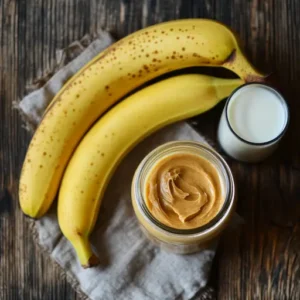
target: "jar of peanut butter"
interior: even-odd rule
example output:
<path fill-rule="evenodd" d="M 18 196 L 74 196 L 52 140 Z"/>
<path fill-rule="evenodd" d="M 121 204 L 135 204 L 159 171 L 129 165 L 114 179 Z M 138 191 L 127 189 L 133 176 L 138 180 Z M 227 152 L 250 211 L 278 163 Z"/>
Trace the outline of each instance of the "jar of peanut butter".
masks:
<path fill-rule="evenodd" d="M 179 141 L 165 144 L 155 149 L 145 157 L 136 170 L 132 184 L 132 201 L 134 210 L 143 231 L 148 238 L 157 245 L 166 250 L 180 254 L 193 253 L 209 247 L 226 227 L 234 212 L 236 201 L 234 180 L 230 168 L 221 156 L 209 146 L 201 143 L 189 141 Z"/>

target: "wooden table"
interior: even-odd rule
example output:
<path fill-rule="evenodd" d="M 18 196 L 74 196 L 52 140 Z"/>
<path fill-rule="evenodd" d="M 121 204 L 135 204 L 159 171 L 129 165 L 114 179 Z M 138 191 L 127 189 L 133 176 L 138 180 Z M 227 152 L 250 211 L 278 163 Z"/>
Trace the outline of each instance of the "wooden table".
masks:
<path fill-rule="evenodd" d="M 18 206 L 18 177 L 30 136 L 22 127 L 21 119 L 12 103 L 26 94 L 26 86 L 30 84 L 39 76 L 44 75 L 54 66 L 56 51 L 87 33 L 92 33 L 102 27 L 110 29 L 118 39 L 142 27 L 171 19 L 197 17 L 214 18 L 227 24 L 237 31 L 252 62 L 263 70 L 275 72 L 290 106 L 291 114 L 290 128 L 279 149 L 273 157 L 259 165 L 248 165 L 229 160 L 237 181 L 239 197 L 238 212 L 246 220 L 240 231 L 224 235 L 214 263 L 210 285 L 215 288 L 218 299 L 300 299 L 300 143 L 300 29 L 300 2 L 296 0 L 279 1 L 273 0 L 226 0 L 132 0 L 95 0 L 91 1 L 83 0 L 0 0 L 0 135 L 0 299 L 75 299 L 79 297 L 61 274 L 61 270 L 51 260 L 48 256 L 41 253 L 34 241 L 28 225 Z M 199 130 L 214 140 L 222 105 L 197 119 Z"/>

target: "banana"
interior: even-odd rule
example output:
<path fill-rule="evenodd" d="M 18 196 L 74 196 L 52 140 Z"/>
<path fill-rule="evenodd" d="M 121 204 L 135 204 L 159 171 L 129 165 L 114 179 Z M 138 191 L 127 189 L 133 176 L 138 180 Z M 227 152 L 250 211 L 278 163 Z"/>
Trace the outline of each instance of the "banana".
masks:
<path fill-rule="evenodd" d="M 161 81 L 143 89 L 130 96 L 118 104 L 96 122 L 80 143 L 73 155 L 67 167 L 63 177 L 58 200 L 58 218 L 60 227 L 64 235 L 68 238 L 75 248 L 81 264 L 85 267 L 90 267 L 97 261 L 91 249 L 89 242 L 89 236 L 94 227 L 105 188 L 119 162 L 130 149 L 149 134 L 168 124 L 197 115 L 212 108 L 222 99 L 226 97 L 236 88 L 244 82 L 238 79 L 223 79 L 202 75 L 182 75 Z"/>
<path fill-rule="evenodd" d="M 26 155 L 21 173 L 19 188 L 19 199 L 22 210 L 27 215 L 34 218 L 40 217 L 46 213 L 56 195 L 64 170 L 70 157 L 78 143 L 90 127 L 108 108 L 137 87 L 158 76 L 174 70 L 194 66 L 206 66 L 223 67 L 231 70 L 237 74 L 245 81 L 264 81 L 264 75 L 260 73 L 250 64 L 242 53 L 234 35 L 225 25 L 211 20 L 199 19 L 188 19 L 168 22 L 152 26 L 132 34 L 116 43 L 100 54 L 69 80 L 56 96 L 50 105 L 32 139 Z"/>

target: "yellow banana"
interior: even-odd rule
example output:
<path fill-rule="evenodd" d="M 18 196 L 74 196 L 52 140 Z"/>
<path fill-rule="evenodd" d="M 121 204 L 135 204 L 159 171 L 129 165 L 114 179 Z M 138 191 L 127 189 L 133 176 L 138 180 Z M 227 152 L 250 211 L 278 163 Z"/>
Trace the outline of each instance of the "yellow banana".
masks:
<path fill-rule="evenodd" d="M 67 167 L 63 177 L 58 200 L 58 218 L 60 227 L 63 233 L 70 241 L 76 250 L 80 261 L 83 266 L 88 267 L 95 263 L 95 257 L 92 252 L 89 242 L 89 236 L 94 227 L 105 188 L 113 172 L 120 161 L 133 146 L 146 136 L 158 129 L 173 122 L 191 117 L 211 109 L 222 99 L 227 96 L 244 81 L 237 79 L 223 79 L 193 74 L 195 75 L 183 75 L 164 80 L 135 93 L 115 106 L 96 123 L 85 136 L 74 153 Z"/>
<path fill-rule="evenodd" d="M 192 66 L 217 66 L 229 69 L 236 73 L 245 81 L 264 80 L 264 75 L 255 70 L 243 55 L 234 35 L 225 25 L 211 20 L 199 19 L 190 19 L 167 22 L 144 29 L 132 34 L 116 43 L 100 54 L 75 75 L 60 91 L 50 105 L 28 148 L 21 174 L 19 189 L 20 204 L 24 213 L 35 218 L 41 217 L 49 208 L 57 192 L 63 172 L 72 153 L 80 140 L 89 128 L 108 108 L 137 87 L 155 77 L 174 70 Z"/>

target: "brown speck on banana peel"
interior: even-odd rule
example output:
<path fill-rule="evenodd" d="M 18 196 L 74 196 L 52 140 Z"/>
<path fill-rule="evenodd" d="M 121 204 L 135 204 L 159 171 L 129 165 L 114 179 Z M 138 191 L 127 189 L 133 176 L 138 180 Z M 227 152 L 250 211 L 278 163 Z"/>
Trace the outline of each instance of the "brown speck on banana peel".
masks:
<path fill-rule="evenodd" d="M 98 257 L 96 255 L 92 254 L 92 255 L 89 259 L 86 265 L 82 265 L 82 266 L 84 269 L 89 268 L 96 266 L 100 263 L 100 261 Z"/>

